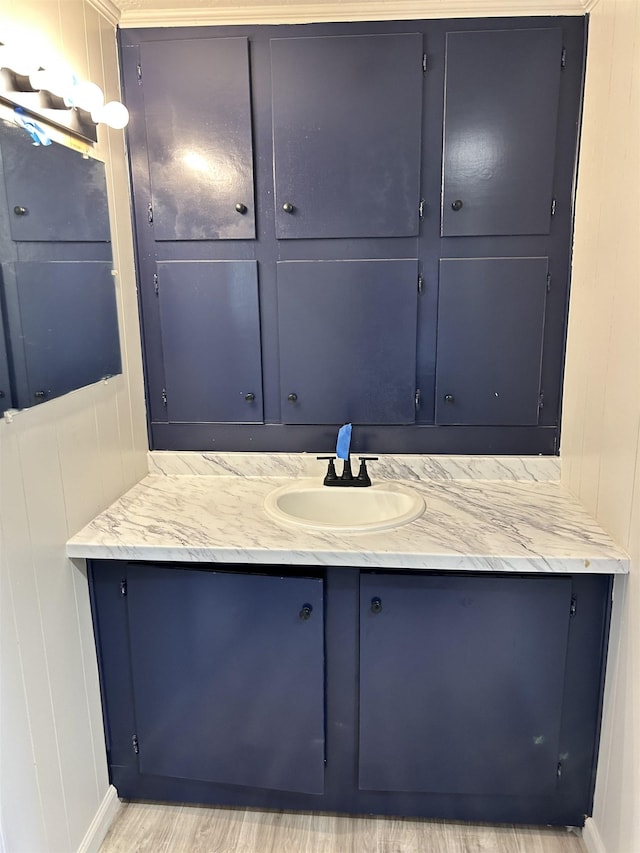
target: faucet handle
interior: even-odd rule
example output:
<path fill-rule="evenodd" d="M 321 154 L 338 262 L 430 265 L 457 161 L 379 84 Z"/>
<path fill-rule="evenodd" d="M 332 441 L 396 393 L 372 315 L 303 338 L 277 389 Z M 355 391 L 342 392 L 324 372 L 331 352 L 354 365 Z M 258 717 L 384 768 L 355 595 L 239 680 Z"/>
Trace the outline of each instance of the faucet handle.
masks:
<path fill-rule="evenodd" d="M 328 461 L 328 465 L 327 472 L 323 481 L 325 485 L 329 482 L 337 480 L 337 476 L 334 464 L 335 460 L 333 456 L 318 456 L 316 460 L 323 461 Z"/>
<path fill-rule="evenodd" d="M 367 471 L 366 462 L 371 461 L 377 461 L 379 457 L 359 457 L 360 463 L 359 471 L 356 479 L 361 483 L 366 486 L 371 485 L 371 480 Z"/>

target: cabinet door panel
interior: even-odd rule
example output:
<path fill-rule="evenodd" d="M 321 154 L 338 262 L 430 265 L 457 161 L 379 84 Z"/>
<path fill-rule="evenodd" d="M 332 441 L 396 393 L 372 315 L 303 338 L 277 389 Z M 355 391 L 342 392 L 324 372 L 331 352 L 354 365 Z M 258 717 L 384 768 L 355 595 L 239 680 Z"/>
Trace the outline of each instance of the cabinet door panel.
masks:
<path fill-rule="evenodd" d="M 484 235 L 548 234 L 550 223 L 561 66 L 562 32 L 560 28 L 447 33 L 443 181 L 442 236 Z M 455 201 L 463 201 L 459 211 L 451 208 Z"/>
<path fill-rule="evenodd" d="M 120 350 L 115 289 L 110 263 L 83 261 L 79 262 L 23 262 L 3 265 L 3 280 L 10 324 L 10 345 L 17 385 L 17 406 L 24 407 L 56 397 L 121 371 Z"/>
<path fill-rule="evenodd" d="M 92 158 L 83 159 L 78 152 L 57 144 L 34 148 L 30 137 L 22 129 L 5 127 L 2 134 L 2 166 L 7 194 L 11 238 L 16 241 L 108 242 L 110 238 L 105 171 L 104 163 Z M 26 211 L 19 216 L 16 209 Z"/>
<path fill-rule="evenodd" d="M 437 424 L 535 425 L 538 421 L 538 412 L 548 264 L 548 258 L 443 259 L 440 263 L 436 389 L 436 420 Z"/>
<path fill-rule="evenodd" d="M 278 238 L 349 237 L 394 237 L 418 234 L 418 207 L 420 199 L 420 159 L 422 100 L 422 35 L 410 34 L 273 39 L 271 43 L 275 172 L 276 233 Z M 295 206 L 292 214 L 282 210 L 285 203 Z"/>
<path fill-rule="evenodd" d="M 213 421 L 262 422 L 262 391 L 257 269 L 256 261 L 220 261 L 216 262 L 166 262 L 158 264 L 158 284 L 168 415 L 170 421 L 200 422 Z"/>
<path fill-rule="evenodd" d="M 156 240 L 190 240 L 245 239 L 255 237 L 255 222 L 248 42 L 245 37 L 152 42 L 141 45 L 141 54 L 144 82 L 145 124 L 153 204 L 153 234 Z M 236 210 L 237 203 L 246 206 L 244 215 Z"/>
<path fill-rule="evenodd" d="M 369 790 L 442 792 L 453 794 L 502 795 L 552 795 L 556 787 L 565 662 L 571 597 L 571 578 L 421 577 L 364 575 L 361 580 L 359 788 Z M 381 599 L 381 612 L 372 612 L 372 598 Z"/>
<path fill-rule="evenodd" d="M 280 380 L 282 421 L 289 423 L 339 424 L 344 422 L 391 424 L 412 423 L 414 419 L 417 295 L 417 260 L 377 261 L 356 261 L 282 262 L 278 264 L 278 314 L 280 349 Z M 293 403 L 289 399 L 291 393 L 298 397 Z"/>
<path fill-rule="evenodd" d="M 319 794 L 324 790 L 324 714 L 323 587 L 321 579 L 287 578 L 143 566 L 129 568 L 127 590 L 140 772 L 147 774 Z M 306 603 L 312 607 L 310 619 L 302 619 L 299 612 Z"/>

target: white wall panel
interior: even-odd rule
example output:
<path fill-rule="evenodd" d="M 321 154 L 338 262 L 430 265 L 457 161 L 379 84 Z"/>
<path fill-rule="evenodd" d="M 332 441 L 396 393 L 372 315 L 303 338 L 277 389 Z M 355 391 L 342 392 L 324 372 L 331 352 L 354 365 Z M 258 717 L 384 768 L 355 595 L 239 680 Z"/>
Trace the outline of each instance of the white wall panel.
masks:
<path fill-rule="evenodd" d="M 32 593 L 31 568 L 8 545 L 8 529 L 15 528 L 17 533 L 28 538 L 26 511 L 22 492 L 18 489 L 10 495 L 4 489 L 0 494 L 0 649 L 2 655 L 0 669 L 0 789 L 2 793 L 2 811 L 5 816 L 2 825 L 4 850 L 43 850 L 49 848 L 31 730 L 25 679 L 25 668 L 17 626 L 17 618 L 27 630 L 30 624 L 36 629 L 36 641 L 31 648 L 43 677 L 47 675 L 43 665 L 42 644 L 37 642 L 40 632 L 37 599 Z M 16 479 L 15 467 L 18 461 L 15 439 L 0 434 L 0 483 Z M 10 566 L 15 568 L 17 608 L 9 570 Z M 40 695 L 45 711 L 49 706 L 47 693 Z M 61 785 L 54 785 L 55 795 L 61 796 Z"/>
<path fill-rule="evenodd" d="M 635 0 L 599 0 L 591 12 L 584 114 L 579 174 L 561 452 L 564 481 L 631 555 L 631 574 L 616 583 L 601 745 L 594 811 L 595 834 L 608 853 L 634 853 L 640 849 L 640 556 L 640 6 Z"/>
<path fill-rule="evenodd" d="M 34 765 L 42 802 L 32 800 L 27 796 L 21 797 L 22 808 L 15 813 L 3 799 L 9 786 L 2 785 L 2 825 L 8 839 L 20 834 L 22 822 L 45 822 L 48 849 L 63 849 L 69 842 L 64 793 L 55 727 L 47 655 L 36 572 L 30 547 L 31 537 L 27 505 L 24 492 L 18 436 L 12 433 L 4 435 L 0 445 L 2 456 L 2 487 L 0 491 L 0 518 L 2 522 L 2 579 L 10 589 L 16 629 L 14 643 L 19 643 L 31 741 L 24 739 L 24 730 L 20 731 L 21 741 L 17 740 L 18 733 L 9 728 L 4 720 L 0 732 L 2 739 L 2 778 L 12 778 L 14 770 L 5 757 L 5 749 L 11 744 L 20 765 L 34 754 Z M 10 650 L 10 640 L 6 637 L 7 645 L 2 645 L 2 670 L 4 666 L 5 649 Z M 41 808 L 41 803 L 51 813 L 48 820 Z M 15 771 L 22 773 L 21 765 Z M 16 702 L 23 698 L 18 694 Z"/>
<path fill-rule="evenodd" d="M 7 853 L 67 853 L 78 848 L 108 789 L 108 783 L 96 660 L 85 570 L 65 558 L 65 539 L 145 474 L 147 447 L 129 201 L 122 132 L 108 132 L 102 127 L 95 153 L 106 161 L 123 362 L 123 375 L 17 414 L 11 423 L 0 420 L 0 567 L 2 610 L 0 757 L 0 824 Z M 105 87 L 109 99 L 119 99 L 115 31 L 86 0 L 1 0 L 0 25 L 7 21 L 30 27 L 36 40 L 40 37 L 57 46 L 79 74 Z M 111 168 L 112 149 L 119 162 Z"/>

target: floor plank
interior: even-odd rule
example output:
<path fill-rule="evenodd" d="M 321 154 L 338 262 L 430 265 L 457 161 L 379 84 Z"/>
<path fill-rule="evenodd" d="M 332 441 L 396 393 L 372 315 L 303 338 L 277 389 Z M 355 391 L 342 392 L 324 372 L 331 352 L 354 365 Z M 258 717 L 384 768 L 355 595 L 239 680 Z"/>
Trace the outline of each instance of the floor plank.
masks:
<path fill-rule="evenodd" d="M 470 824 L 466 823 L 379 817 L 352 817 L 320 813 L 259 812 L 255 810 L 212 808 L 202 806 L 126 803 L 100 849 L 100 853 L 426 853 L 565 853 L 586 853 L 586 848 L 578 835 L 563 828 Z"/>

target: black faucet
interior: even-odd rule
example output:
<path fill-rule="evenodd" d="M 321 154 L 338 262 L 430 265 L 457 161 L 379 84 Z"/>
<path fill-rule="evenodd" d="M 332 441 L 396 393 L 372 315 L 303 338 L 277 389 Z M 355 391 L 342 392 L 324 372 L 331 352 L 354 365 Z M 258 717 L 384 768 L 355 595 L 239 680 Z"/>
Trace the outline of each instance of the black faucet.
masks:
<path fill-rule="evenodd" d="M 334 457 L 330 456 L 318 456 L 317 460 L 328 460 L 328 468 L 323 483 L 326 486 L 339 486 L 366 487 L 372 485 L 366 466 L 366 462 L 371 461 L 377 461 L 378 457 L 359 457 L 360 465 L 358 474 L 354 477 L 352 473 L 350 457 L 344 461 L 341 477 L 336 474 Z"/>

